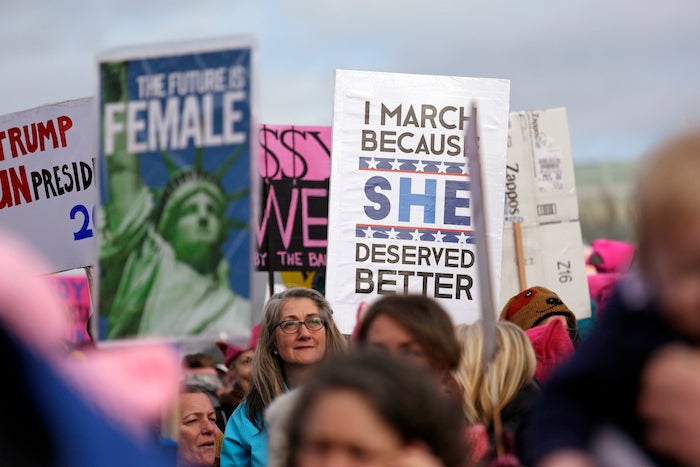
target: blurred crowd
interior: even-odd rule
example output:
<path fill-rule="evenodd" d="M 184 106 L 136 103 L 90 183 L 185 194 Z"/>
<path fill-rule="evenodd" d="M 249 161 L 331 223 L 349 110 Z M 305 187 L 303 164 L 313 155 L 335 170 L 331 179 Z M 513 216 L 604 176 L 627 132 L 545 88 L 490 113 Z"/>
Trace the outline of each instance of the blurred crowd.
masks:
<path fill-rule="evenodd" d="M 593 316 L 584 322 L 552 289 L 538 285 L 520 291 L 490 317 L 459 325 L 436 300 L 420 295 L 385 295 L 360 306 L 353 334 L 344 336 L 335 324 L 332 305 L 318 289 L 292 286 L 270 296 L 246 346 L 218 340 L 211 351 L 182 354 L 176 347 L 141 340 L 128 345 L 69 347 L 63 340 L 63 317 L 47 284 L 35 272 L 42 259 L 18 239 L 2 232 L 0 291 L 2 295 L 0 338 L 8 380 L 4 407 L 9 421 L 22 417 L 27 424 L 2 423 L 0 465 L 103 466 L 290 466 L 363 465 L 419 467 L 700 465 L 700 274 L 700 197 L 694 183 L 700 179 L 700 134 L 692 131 L 667 142 L 647 158 L 638 183 L 636 244 L 600 238 L 585 253 Z"/>

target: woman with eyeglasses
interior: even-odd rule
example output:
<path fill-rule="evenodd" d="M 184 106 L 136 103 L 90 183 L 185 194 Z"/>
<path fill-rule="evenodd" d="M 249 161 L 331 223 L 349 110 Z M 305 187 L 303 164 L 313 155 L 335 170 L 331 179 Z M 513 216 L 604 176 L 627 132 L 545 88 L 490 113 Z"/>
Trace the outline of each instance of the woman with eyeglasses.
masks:
<path fill-rule="evenodd" d="M 302 287 L 295 287 L 273 295 L 266 304 L 261 322 L 259 339 L 253 358 L 253 368 L 251 378 L 251 387 L 245 398 L 232 414 L 227 424 L 221 451 L 221 466 L 262 467 L 268 465 L 268 435 L 263 412 L 276 397 L 305 383 L 313 374 L 319 364 L 327 357 L 344 352 L 346 348 L 346 339 L 335 325 L 330 305 L 321 293 L 313 289 Z"/>

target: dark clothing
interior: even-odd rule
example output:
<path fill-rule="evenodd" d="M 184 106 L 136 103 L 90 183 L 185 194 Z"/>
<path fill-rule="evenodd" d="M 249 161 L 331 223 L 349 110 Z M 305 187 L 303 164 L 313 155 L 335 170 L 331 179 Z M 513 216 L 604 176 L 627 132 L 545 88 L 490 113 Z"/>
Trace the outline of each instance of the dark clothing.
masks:
<path fill-rule="evenodd" d="M 522 466 L 533 466 L 527 449 L 528 437 L 528 430 L 530 430 L 531 424 L 530 420 L 537 398 L 542 390 L 535 381 L 521 389 L 518 394 L 501 410 L 501 419 L 503 428 L 514 436 L 515 448 L 515 453 L 519 460 Z"/>
<path fill-rule="evenodd" d="M 643 443 L 644 424 L 637 414 L 636 406 L 640 388 L 641 371 L 653 352 L 670 342 L 687 342 L 685 338 L 671 329 L 653 299 L 644 296 L 642 284 L 638 278 L 630 277 L 620 282 L 591 334 L 580 346 L 572 357 L 554 372 L 544 385 L 532 419 L 533 426 L 527 443 L 533 460 L 537 461 L 554 450 L 565 448 L 576 448 L 591 452 L 591 441 L 602 429 L 611 427 L 628 438 L 657 465 L 676 465 L 648 451 Z"/>
<path fill-rule="evenodd" d="M 245 391 L 235 382 L 232 390 L 221 395 L 219 398 L 220 405 L 225 414 L 226 420 L 228 420 L 233 412 L 236 408 L 241 402 L 245 396 Z"/>
<path fill-rule="evenodd" d="M 0 353 L 4 375 L 4 390 L 0 405 L 5 423 L 0 424 L 0 465 L 4 467 L 28 466 L 77 467 L 118 467 L 129 466 L 166 467 L 175 465 L 177 451 L 160 446 L 155 426 L 152 442 L 138 442 L 128 433 L 121 429 L 94 408 L 91 400 L 82 397 L 79 391 L 45 358 L 0 326 Z"/>

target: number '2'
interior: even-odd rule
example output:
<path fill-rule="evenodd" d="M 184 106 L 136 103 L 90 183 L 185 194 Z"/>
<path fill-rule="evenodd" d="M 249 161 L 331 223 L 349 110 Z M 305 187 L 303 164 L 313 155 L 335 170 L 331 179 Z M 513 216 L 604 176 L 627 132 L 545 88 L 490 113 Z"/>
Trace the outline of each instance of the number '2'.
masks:
<path fill-rule="evenodd" d="M 79 240 L 87 238 L 93 237 L 93 230 L 89 228 L 90 217 L 88 209 L 82 204 L 78 204 L 73 207 L 70 212 L 70 218 L 75 219 L 77 214 L 82 214 L 83 218 L 83 222 L 81 227 L 78 231 L 73 233 L 74 240 Z"/>

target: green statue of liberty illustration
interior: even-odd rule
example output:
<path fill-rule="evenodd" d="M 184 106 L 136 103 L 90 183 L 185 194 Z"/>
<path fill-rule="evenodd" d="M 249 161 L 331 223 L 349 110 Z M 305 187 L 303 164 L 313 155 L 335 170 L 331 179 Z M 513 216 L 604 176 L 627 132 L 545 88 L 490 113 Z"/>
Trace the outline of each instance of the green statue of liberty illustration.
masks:
<path fill-rule="evenodd" d="M 241 144 L 214 174 L 201 167 L 202 149 L 196 149 L 194 165 L 179 169 L 166 151 L 161 152 L 171 176 L 160 192 L 154 192 L 145 185 L 140 174 L 139 155 L 127 151 L 126 135 L 123 131 L 114 138 L 114 153 L 103 158 L 107 175 L 100 230 L 100 315 L 107 320 L 107 339 L 146 335 L 159 336 L 180 336 L 210 333 L 246 333 L 250 326 L 250 302 L 231 290 L 229 275 L 230 266 L 223 253 L 223 245 L 233 222 L 226 218 L 226 207 L 231 200 L 249 195 L 249 188 L 227 195 L 219 180 L 244 148 Z M 128 102 L 126 62 L 102 64 L 102 103 Z"/>

